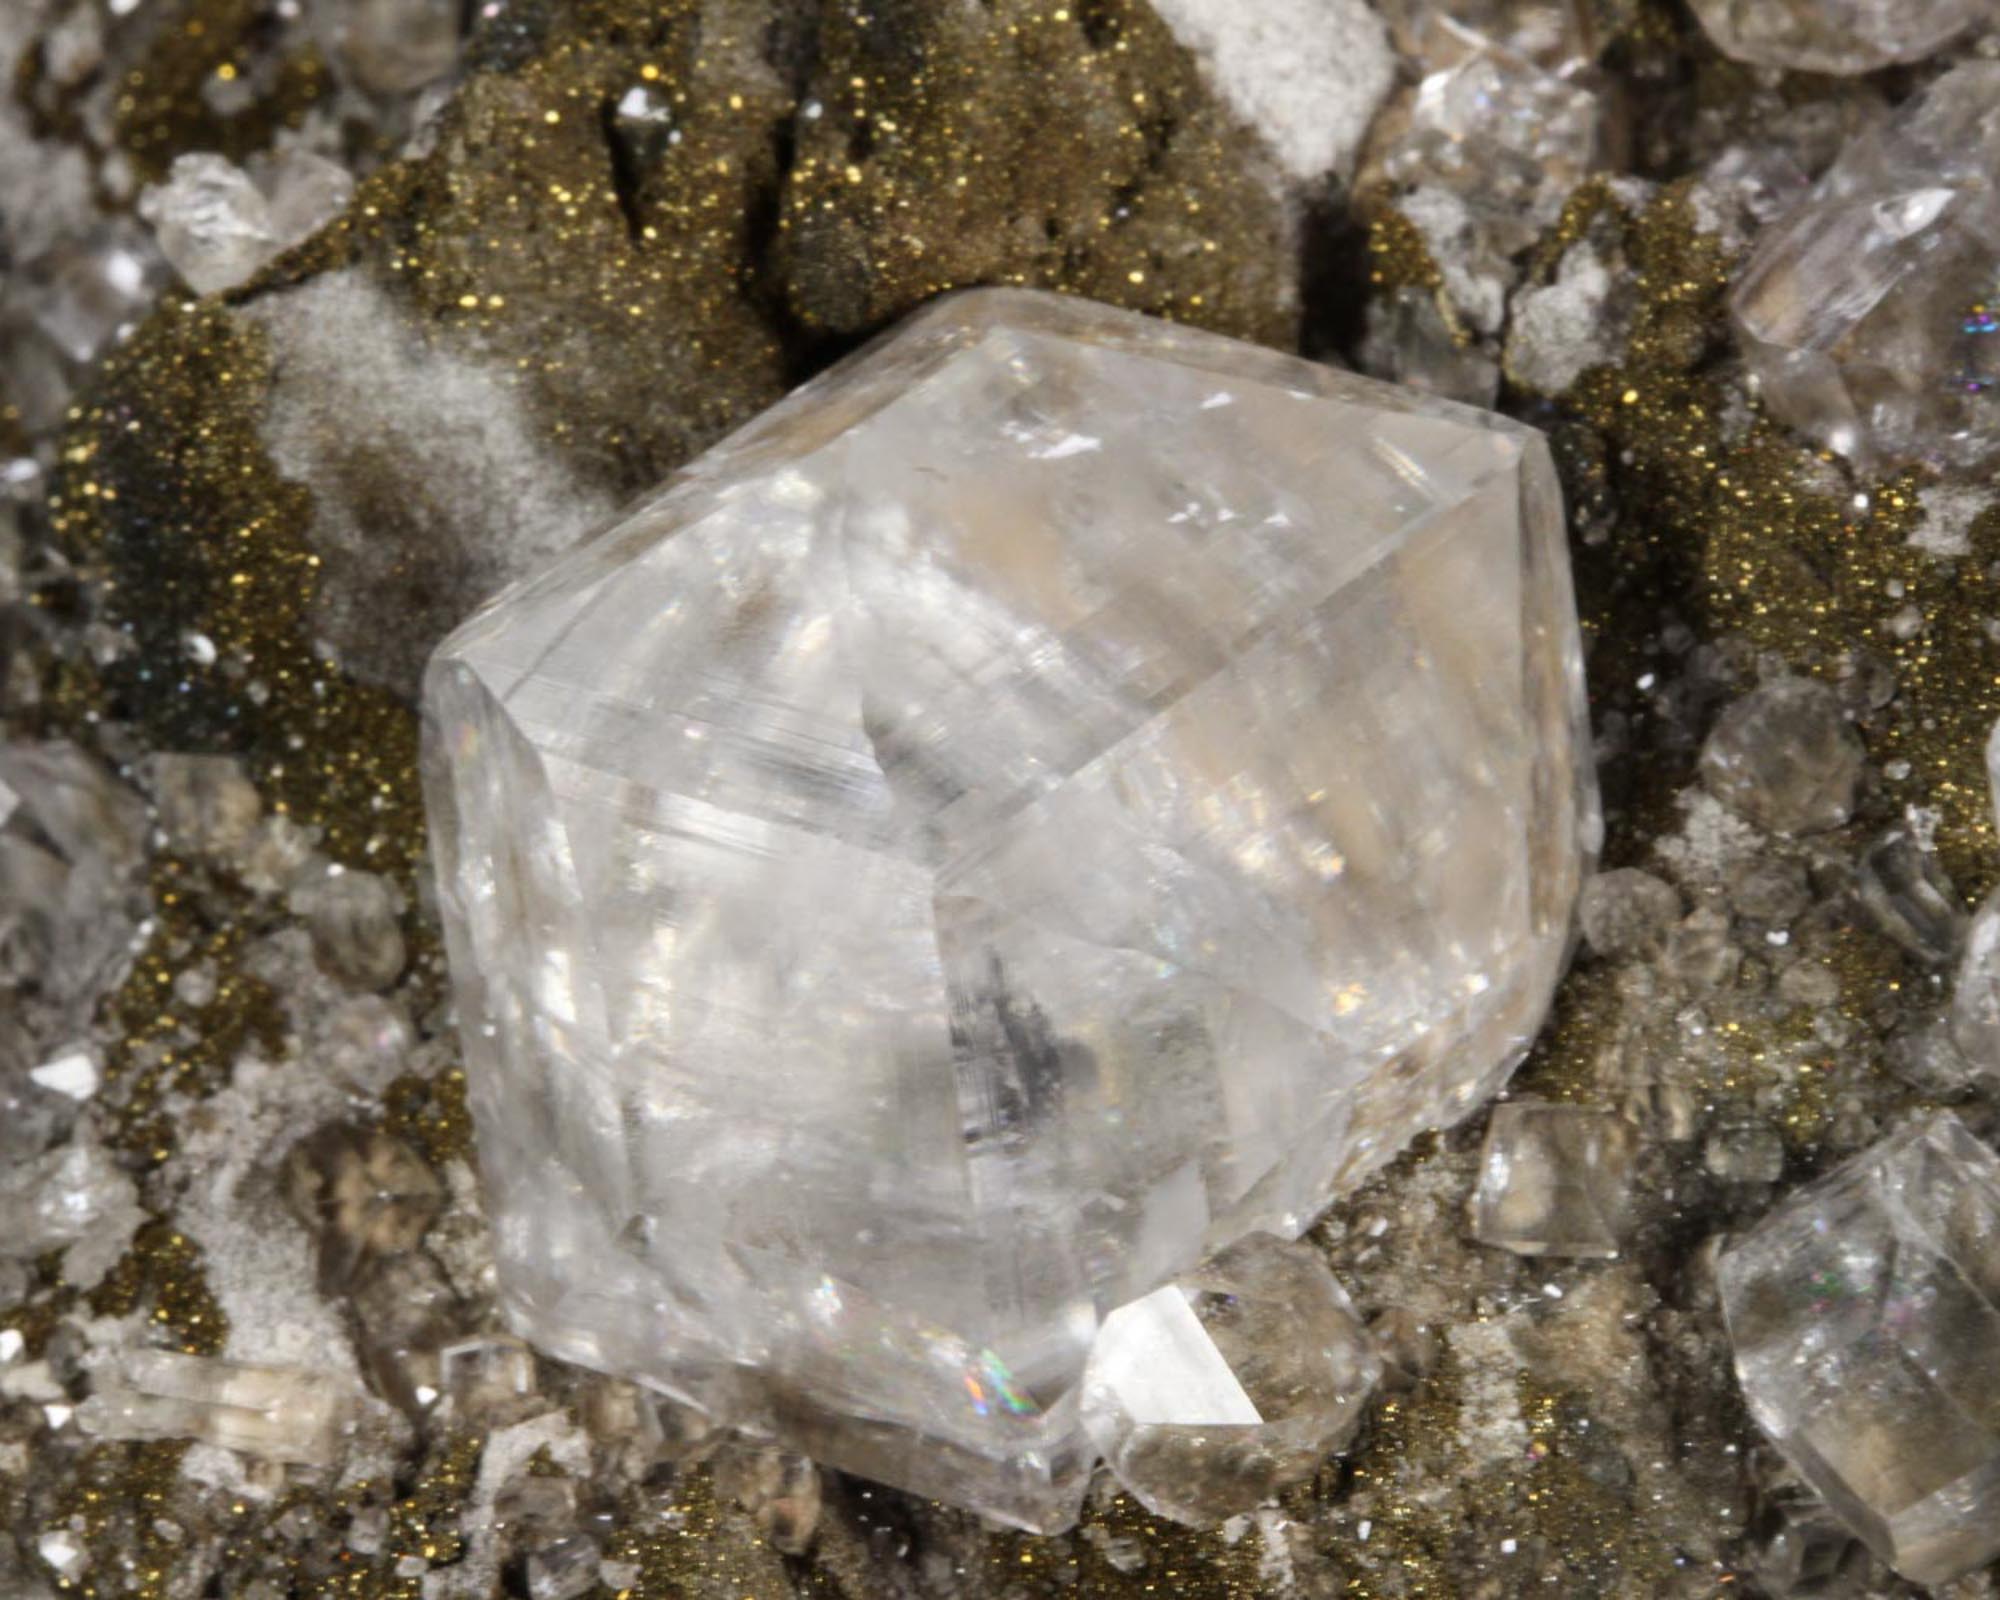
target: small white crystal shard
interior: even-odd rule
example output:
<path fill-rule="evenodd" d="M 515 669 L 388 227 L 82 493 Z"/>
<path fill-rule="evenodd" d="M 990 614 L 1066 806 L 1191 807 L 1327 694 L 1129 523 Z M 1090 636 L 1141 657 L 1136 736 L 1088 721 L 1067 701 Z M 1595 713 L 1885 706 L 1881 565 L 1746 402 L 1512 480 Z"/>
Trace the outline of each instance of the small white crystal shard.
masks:
<path fill-rule="evenodd" d="M 1752 1415 L 1809 1483 L 1879 1556 L 1912 1582 L 1939 1585 L 2000 1555 L 2000 1161 L 1951 1114 L 1941 1113 L 1913 1122 L 1792 1196 L 1723 1253 L 1717 1271 L 1736 1366 Z"/>
<path fill-rule="evenodd" d="M 1627 1213 L 1634 1142 L 1629 1124 L 1612 1112 L 1568 1104 L 1516 1101 L 1494 1107 L 1482 1151 L 1479 1182 L 1474 1197 L 1473 1233 L 1479 1242 L 1521 1254 L 1610 1258 L 1618 1254 Z"/>
<path fill-rule="evenodd" d="M 1989 0 L 1692 0 L 1693 9 L 1711 38 L 1724 53 L 1753 64 L 1799 71 L 1849 75 L 1870 72 L 1890 64 L 1928 58 L 1982 20 L 1990 22 L 1994 16 Z"/>
<path fill-rule="evenodd" d="M 2000 441 L 2000 267 L 2000 62 L 1973 61 L 1956 68 L 1905 104 L 1889 122 L 1854 139 L 1810 193 L 1763 234 L 1732 295 L 1731 310 L 1740 341 L 1772 412 L 1820 444 L 1869 465 L 1916 458 L 1967 468 L 1990 461 Z"/>
<path fill-rule="evenodd" d="M 100 1086 L 101 1075 L 95 1058 L 86 1048 L 72 1048 L 30 1070 L 29 1079 L 39 1086 L 79 1101 L 91 1098 Z"/>
<path fill-rule="evenodd" d="M 353 1398 L 312 1370 L 251 1365 L 160 1350 L 137 1350 L 123 1356 L 116 1379 L 100 1385 L 76 1412 L 79 1426 L 96 1437 L 124 1440 L 195 1439 L 278 1462 L 323 1467 L 338 1463 L 352 1421 Z"/>
<path fill-rule="evenodd" d="M 1313 1251 L 1266 1234 L 1251 1234 L 1190 1273 L 1110 1313 L 1098 1336 L 1083 1378 L 1083 1416 L 1091 1437 L 1124 1487 L 1156 1514 L 1208 1525 L 1250 1509 L 1284 1485 L 1303 1480 L 1352 1436 L 1381 1371 L 1379 1359 L 1343 1288 Z"/>
<path fill-rule="evenodd" d="M 442 646 L 426 681 L 428 809 L 506 1309 L 515 1328 L 555 1355 L 643 1380 L 829 1463 L 1041 1529 L 1073 1519 L 1092 1459 L 1076 1400 L 1099 1319 L 1255 1229 L 1290 1235 L 1424 1128 L 1460 1119 L 1502 1082 L 1536 1030 L 1566 953 L 1576 888 L 1597 832 L 1562 515 L 1543 441 L 1515 424 L 1259 349 L 1072 299 L 995 290 L 944 300 L 719 447 L 607 534 L 497 599 Z"/>
<path fill-rule="evenodd" d="M 88 1554 L 81 1542 L 67 1530 L 58 1529 L 41 1534 L 36 1541 L 36 1554 L 65 1582 L 79 1578 L 88 1567 Z"/>

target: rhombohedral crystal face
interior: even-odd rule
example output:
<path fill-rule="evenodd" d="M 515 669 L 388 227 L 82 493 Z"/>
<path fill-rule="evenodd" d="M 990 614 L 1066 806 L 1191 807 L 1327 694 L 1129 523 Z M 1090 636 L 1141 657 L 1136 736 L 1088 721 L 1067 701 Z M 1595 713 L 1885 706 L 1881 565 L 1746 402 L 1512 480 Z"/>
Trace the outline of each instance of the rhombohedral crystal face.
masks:
<path fill-rule="evenodd" d="M 1290 1235 L 1424 1128 L 1461 1118 L 1506 1077 L 1544 1014 L 1597 825 L 1559 494 L 1540 436 L 1503 420 L 1219 338 L 1058 297 L 994 290 L 943 300 L 712 451 L 602 536 L 491 603 L 438 651 L 426 685 L 429 790 L 450 956 L 509 1316 L 555 1355 L 643 1380 L 855 1472 L 1046 1531 L 1073 1519 L 1092 1460 L 1077 1402 L 1086 1356 L 1105 1316 L 1253 1229 Z"/>

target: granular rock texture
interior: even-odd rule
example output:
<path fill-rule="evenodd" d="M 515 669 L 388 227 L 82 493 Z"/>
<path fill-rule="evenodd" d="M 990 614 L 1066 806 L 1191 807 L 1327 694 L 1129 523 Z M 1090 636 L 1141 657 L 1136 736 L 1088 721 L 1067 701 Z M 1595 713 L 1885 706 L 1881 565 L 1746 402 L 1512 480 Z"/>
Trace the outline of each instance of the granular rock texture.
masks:
<path fill-rule="evenodd" d="M 848 334 L 873 329 L 939 291 L 991 282 L 1058 289 L 1272 343 L 1290 343 L 1297 313 L 1287 225 L 1259 147 L 1204 90 L 1192 60 L 1147 5 L 1131 0 L 1068 8 L 1011 0 L 976 7 L 889 3 L 827 8 L 818 67 L 804 82 L 794 161 L 784 186 L 776 261 L 787 304 L 808 329 Z"/>

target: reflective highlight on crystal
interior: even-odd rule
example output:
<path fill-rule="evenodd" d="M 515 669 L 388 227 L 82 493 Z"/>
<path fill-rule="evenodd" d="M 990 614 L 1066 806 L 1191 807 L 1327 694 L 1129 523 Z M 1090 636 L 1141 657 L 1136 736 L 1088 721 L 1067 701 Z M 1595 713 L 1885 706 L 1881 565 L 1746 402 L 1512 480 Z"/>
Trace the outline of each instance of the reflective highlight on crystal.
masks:
<path fill-rule="evenodd" d="M 595 542 L 492 603 L 439 651 L 427 683 L 429 791 L 447 932 L 507 1306 L 516 1329 L 558 1355 L 644 1379 L 827 1462 L 1039 1529 L 1071 1521 L 1093 1456 L 1078 1417 L 1078 1380 L 1101 1318 L 1253 1229 L 1288 1235 L 1424 1128 L 1460 1118 L 1505 1078 L 1538 1024 L 1566 949 L 1573 897 L 1596 830 L 1560 504 L 1540 437 L 1505 421 L 1214 337 L 1057 297 L 986 291 L 941 302 L 724 444 Z"/>

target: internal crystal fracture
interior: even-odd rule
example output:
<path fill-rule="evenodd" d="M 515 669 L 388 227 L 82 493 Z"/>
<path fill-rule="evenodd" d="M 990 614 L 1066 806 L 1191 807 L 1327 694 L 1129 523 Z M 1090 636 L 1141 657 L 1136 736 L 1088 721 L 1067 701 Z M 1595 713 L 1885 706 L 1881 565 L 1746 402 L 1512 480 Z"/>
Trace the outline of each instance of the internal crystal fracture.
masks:
<path fill-rule="evenodd" d="M 1597 831 L 1561 504 L 1540 436 L 1502 419 L 1205 334 L 1054 296 L 992 290 L 941 301 L 711 452 L 602 536 L 491 603 L 441 648 L 427 678 L 427 779 L 450 957 L 509 1318 L 548 1352 L 653 1384 L 837 1466 L 1044 1531 L 1073 1520 L 1094 1458 L 1078 1405 L 1084 1364 L 1105 1317 L 1255 1229 L 1288 1237 L 1422 1130 L 1460 1119 L 1503 1082 L 1537 1028 L 1567 950 L 1573 900 Z"/>

